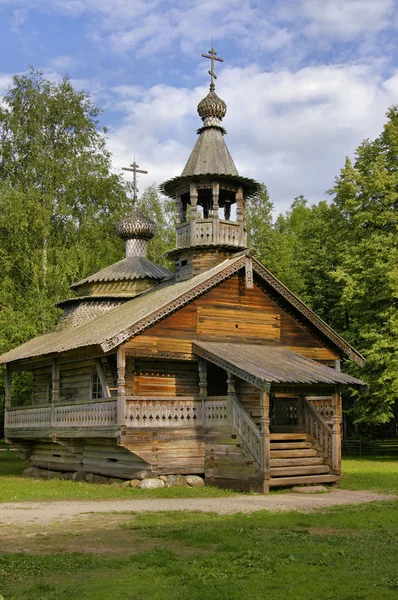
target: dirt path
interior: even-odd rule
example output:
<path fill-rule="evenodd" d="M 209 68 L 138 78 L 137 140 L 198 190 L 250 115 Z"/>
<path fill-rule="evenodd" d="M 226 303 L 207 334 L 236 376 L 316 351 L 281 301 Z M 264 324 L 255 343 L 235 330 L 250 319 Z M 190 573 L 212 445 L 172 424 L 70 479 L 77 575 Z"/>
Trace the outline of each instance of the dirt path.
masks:
<path fill-rule="evenodd" d="M 262 496 L 246 495 L 219 498 L 167 499 L 169 498 L 155 499 L 97 501 L 69 501 L 0 503 L 0 526 L 3 531 L 8 526 L 35 524 L 40 526 L 59 521 L 65 522 L 69 521 L 90 519 L 90 514 L 95 513 L 161 511 L 183 510 L 188 511 L 215 512 L 219 514 L 249 513 L 261 510 L 278 511 L 284 511 L 295 510 L 305 512 L 318 508 L 348 504 L 357 504 L 381 500 L 391 500 L 395 496 L 362 491 L 333 490 L 329 493 L 317 494 L 311 494 L 291 493 Z"/>

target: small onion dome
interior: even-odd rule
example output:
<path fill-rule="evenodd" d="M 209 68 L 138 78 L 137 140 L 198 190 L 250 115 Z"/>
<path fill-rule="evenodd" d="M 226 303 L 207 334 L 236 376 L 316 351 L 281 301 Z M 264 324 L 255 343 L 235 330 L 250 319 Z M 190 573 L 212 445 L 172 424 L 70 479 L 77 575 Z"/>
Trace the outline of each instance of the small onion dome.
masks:
<path fill-rule="evenodd" d="M 225 117 L 227 110 L 227 106 L 225 102 L 216 95 L 215 91 L 211 90 L 206 97 L 199 102 L 197 109 L 199 115 L 203 121 L 205 125 L 215 125 Z"/>
<path fill-rule="evenodd" d="M 134 207 L 130 215 L 121 220 L 116 226 L 116 232 L 119 237 L 125 240 L 132 239 L 140 239 L 149 240 L 153 238 L 157 229 L 156 223 L 144 215 L 139 208 Z"/>

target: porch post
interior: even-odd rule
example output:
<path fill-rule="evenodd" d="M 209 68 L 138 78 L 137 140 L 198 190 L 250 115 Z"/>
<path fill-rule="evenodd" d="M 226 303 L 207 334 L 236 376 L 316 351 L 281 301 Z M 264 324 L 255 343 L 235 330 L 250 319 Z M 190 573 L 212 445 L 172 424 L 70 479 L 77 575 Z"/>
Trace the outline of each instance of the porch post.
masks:
<path fill-rule="evenodd" d="M 236 396 L 235 381 L 234 376 L 231 372 L 227 370 L 227 388 L 228 404 L 227 409 L 228 421 L 228 425 L 233 425 L 233 410 L 232 401 Z"/>
<path fill-rule="evenodd" d="M 11 405 L 11 396 L 12 376 L 12 372 L 9 365 L 7 363 L 6 367 L 6 371 L 5 392 L 5 408 L 9 408 Z"/>
<path fill-rule="evenodd" d="M 118 378 L 117 382 L 118 386 L 117 393 L 117 425 L 120 426 L 125 424 L 125 404 L 126 400 L 125 385 L 125 372 L 126 362 L 125 349 L 119 346 L 117 350 L 117 370 Z"/>
<path fill-rule="evenodd" d="M 262 489 L 263 493 L 269 493 L 270 467 L 270 393 L 270 384 L 264 384 L 260 389 L 261 428 L 262 450 L 262 463 L 261 465 L 263 482 Z"/>
<path fill-rule="evenodd" d="M 218 245 L 219 241 L 219 184 L 213 181 L 212 188 L 213 214 L 213 243 Z"/>
<path fill-rule="evenodd" d="M 197 209 L 198 193 L 197 189 L 196 184 L 192 183 L 190 185 L 190 199 L 191 205 L 190 228 L 190 244 L 191 246 L 196 244 L 196 231 Z"/>
<path fill-rule="evenodd" d="M 202 423 L 203 427 L 207 426 L 206 425 L 206 407 L 205 405 L 207 397 L 207 363 L 205 359 L 199 357 L 198 361 L 199 377 L 199 395 L 201 399 L 202 407 L 201 405 Z"/>
<path fill-rule="evenodd" d="M 334 473 L 339 474 L 341 473 L 341 429 L 342 407 L 340 390 L 340 386 L 336 386 L 332 398 L 332 407 L 333 411 L 332 424 L 332 469 Z"/>

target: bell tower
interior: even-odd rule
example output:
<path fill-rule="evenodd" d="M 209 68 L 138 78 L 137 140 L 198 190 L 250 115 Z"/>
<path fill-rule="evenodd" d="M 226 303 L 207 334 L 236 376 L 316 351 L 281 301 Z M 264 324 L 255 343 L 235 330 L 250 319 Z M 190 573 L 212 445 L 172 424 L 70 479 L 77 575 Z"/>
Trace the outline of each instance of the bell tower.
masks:
<path fill-rule="evenodd" d="M 222 62 L 213 47 L 205 57 L 211 59 L 211 69 L 209 73 L 211 77 L 210 92 L 198 104 L 197 111 L 203 122 L 203 126 L 198 131 L 199 137 L 184 169 L 181 175 L 162 184 L 161 191 L 175 200 L 176 228 L 176 247 L 168 255 L 176 260 L 176 279 L 181 280 L 190 278 L 213 267 L 235 253 L 246 248 L 247 243 L 246 224 L 246 199 L 258 191 L 259 185 L 256 181 L 240 176 L 224 140 L 226 132 L 220 123 L 226 114 L 227 108 L 226 104 L 215 92 L 214 60 Z"/>

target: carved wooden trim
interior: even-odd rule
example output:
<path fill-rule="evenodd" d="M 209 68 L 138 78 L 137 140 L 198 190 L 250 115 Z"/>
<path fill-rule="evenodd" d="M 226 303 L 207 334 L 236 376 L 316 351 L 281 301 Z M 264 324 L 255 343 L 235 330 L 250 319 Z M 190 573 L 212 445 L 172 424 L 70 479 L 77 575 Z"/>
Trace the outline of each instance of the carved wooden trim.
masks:
<path fill-rule="evenodd" d="M 278 293 L 304 316 L 312 325 L 326 336 L 333 344 L 339 348 L 352 360 L 360 366 L 364 366 L 365 362 L 364 358 L 319 317 L 308 307 L 301 301 L 281 282 L 273 275 L 257 260 L 253 258 L 253 270 L 264 280 Z"/>

